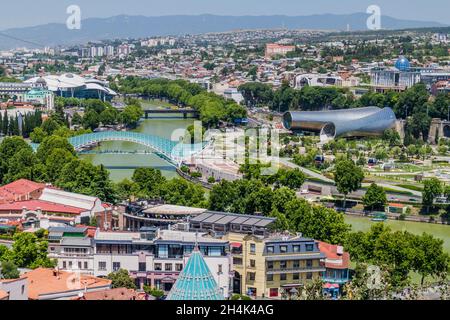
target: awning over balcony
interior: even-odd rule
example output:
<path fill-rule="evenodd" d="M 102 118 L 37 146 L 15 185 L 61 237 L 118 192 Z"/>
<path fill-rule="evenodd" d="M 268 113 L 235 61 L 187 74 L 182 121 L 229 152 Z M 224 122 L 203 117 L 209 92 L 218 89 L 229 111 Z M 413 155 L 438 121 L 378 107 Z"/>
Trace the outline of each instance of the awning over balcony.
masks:
<path fill-rule="evenodd" d="M 339 284 L 335 284 L 327 283 L 323 285 L 323 288 L 326 289 L 339 289 Z"/>
<path fill-rule="evenodd" d="M 230 246 L 233 248 L 242 248 L 242 244 L 241 243 L 233 242 L 229 244 L 231 245 Z"/>

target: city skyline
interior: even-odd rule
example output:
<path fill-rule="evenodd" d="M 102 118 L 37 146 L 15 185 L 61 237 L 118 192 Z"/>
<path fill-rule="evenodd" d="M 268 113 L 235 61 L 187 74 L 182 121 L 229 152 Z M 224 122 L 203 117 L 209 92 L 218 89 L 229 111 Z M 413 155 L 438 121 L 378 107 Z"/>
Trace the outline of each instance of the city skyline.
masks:
<path fill-rule="evenodd" d="M 431 1 L 434 5 L 417 1 L 412 6 L 410 1 L 402 0 L 393 2 L 385 0 L 374 1 L 366 0 L 361 1 L 351 0 L 337 2 L 326 0 L 321 0 L 306 3 L 293 0 L 283 0 L 284 5 L 280 6 L 271 1 L 246 0 L 244 4 L 235 0 L 231 0 L 226 3 L 213 3 L 202 0 L 194 1 L 169 0 L 162 3 L 155 1 L 131 0 L 124 3 L 116 3 L 112 5 L 103 0 L 93 2 L 85 0 L 79 0 L 75 3 L 68 0 L 58 1 L 57 5 L 53 1 L 45 0 L 37 3 L 21 0 L 15 2 L 2 4 L 4 11 L 13 13 L 4 17 L 0 23 L 0 30 L 53 23 L 63 23 L 67 20 L 66 8 L 71 5 L 78 5 L 82 11 L 82 19 L 93 18 L 101 18 L 122 15 L 138 15 L 151 16 L 212 14 L 236 16 L 254 15 L 252 16 L 272 15 L 304 16 L 318 14 L 348 14 L 358 12 L 365 12 L 368 6 L 377 4 L 381 8 L 382 14 L 396 18 L 423 21 L 429 21 L 450 24 L 450 19 L 447 13 L 450 9 L 450 3 L 444 0 L 435 0 Z M 29 9 L 25 11 L 18 11 L 25 6 Z M 14 12 L 20 12 L 20 20 Z M 409 10 L 404 10 L 407 5 Z"/>

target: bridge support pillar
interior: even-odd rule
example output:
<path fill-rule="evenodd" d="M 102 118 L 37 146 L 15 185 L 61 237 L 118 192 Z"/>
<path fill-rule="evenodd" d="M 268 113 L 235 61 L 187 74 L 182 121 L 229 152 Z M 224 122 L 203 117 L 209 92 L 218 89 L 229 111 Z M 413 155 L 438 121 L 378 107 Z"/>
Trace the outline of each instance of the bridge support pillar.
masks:
<path fill-rule="evenodd" d="M 436 144 L 439 142 L 440 138 L 444 137 L 444 122 L 440 119 L 432 119 L 431 125 L 430 127 L 429 134 L 428 143 L 432 144 Z"/>

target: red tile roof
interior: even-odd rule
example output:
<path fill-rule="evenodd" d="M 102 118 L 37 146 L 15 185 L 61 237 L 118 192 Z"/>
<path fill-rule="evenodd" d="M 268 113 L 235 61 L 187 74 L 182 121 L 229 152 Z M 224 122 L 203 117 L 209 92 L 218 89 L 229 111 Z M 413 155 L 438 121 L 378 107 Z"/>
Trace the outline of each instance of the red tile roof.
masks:
<path fill-rule="evenodd" d="M 87 289 L 103 288 L 111 285 L 111 280 L 109 280 L 87 275 L 81 275 L 77 280 L 73 273 L 61 271 L 56 272 L 56 271 L 52 269 L 39 268 L 26 273 L 20 278 L 27 278 L 29 291 L 29 300 L 38 300 L 41 295 L 63 293 L 86 288 Z"/>
<path fill-rule="evenodd" d="M 391 207 L 404 208 L 405 206 L 405 205 L 398 203 L 390 203 L 389 206 Z"/>
<path fill-rule="evenodd" d="M 0 290 L 0 300 L 7 300 L 9 296 L 9 295 L 6 291 Z"/>
<path fill-rule="evenodd" d="M 111 289 L 99 291 L 83 293 L 83 297 L 78 297 L 72 299 L 74 300 L 92 300 L 96 301 L 105 300 L 144 300 L 145 296 L 136 292 L 136 291 L 132 289 L 122 288 L 118 288 L 114 289 Z"/>
<path fill-rule="evenodd" d="M 28 201 L 20 201 L 12 203 L 0 204 L 0 212 L 20 211 L 24 208 L 31 211 L 35 211 L 40 209 L 44 212 L 71 214 L 78 215 L 86 211 L 85 209 L 68 206 L 40 200 L 30 200 Z"/>
<path fill-rule="evenodd" d="M 0 202 L 9 201 L 16 201 L 20 197 L 22 197 L 40 189 L 45 189 L 45 184 L 38 183 L 28 180 L 24 179 L 20 179 L 7 185 L 0 187 Z"/>
<path fill-rule="evenodd" d="M 338 251 L 339 245 L 334 245 L 327 243 L 318 241 L 320 251 L 327 256 L 325 264 L 327 268 L 334 269 L 345 269 L 349 268 L 350 262 L 350 254 L 347 252 L 343 252 L 343 254 L 339 254 Z"/>

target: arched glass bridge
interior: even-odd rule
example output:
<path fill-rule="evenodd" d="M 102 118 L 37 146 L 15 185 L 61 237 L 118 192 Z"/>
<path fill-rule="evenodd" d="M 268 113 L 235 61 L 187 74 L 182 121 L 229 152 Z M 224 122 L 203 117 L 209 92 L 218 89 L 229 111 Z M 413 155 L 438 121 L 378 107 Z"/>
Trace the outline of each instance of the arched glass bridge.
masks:
<path fill-rule="evenodd" d="M 175 142 L 158 136 L 132 132 L 127 132 L 108 131 L 104 132 L 101 132 L 76 136 L 68 139 L 69 142 L 78 153 L 85 148 L 102 142 L 113 141 L 124 141 L 134 143 L 148 147 L 155 151 L 154 153 L 175 166 L 179 167 L 185 159 L 201 152 L 205 148 L 207 143 L 193 144 L 184 144 L 179 142 Z M 33 149 L 36 151 L 40 144 L 32 144 Z"/>

